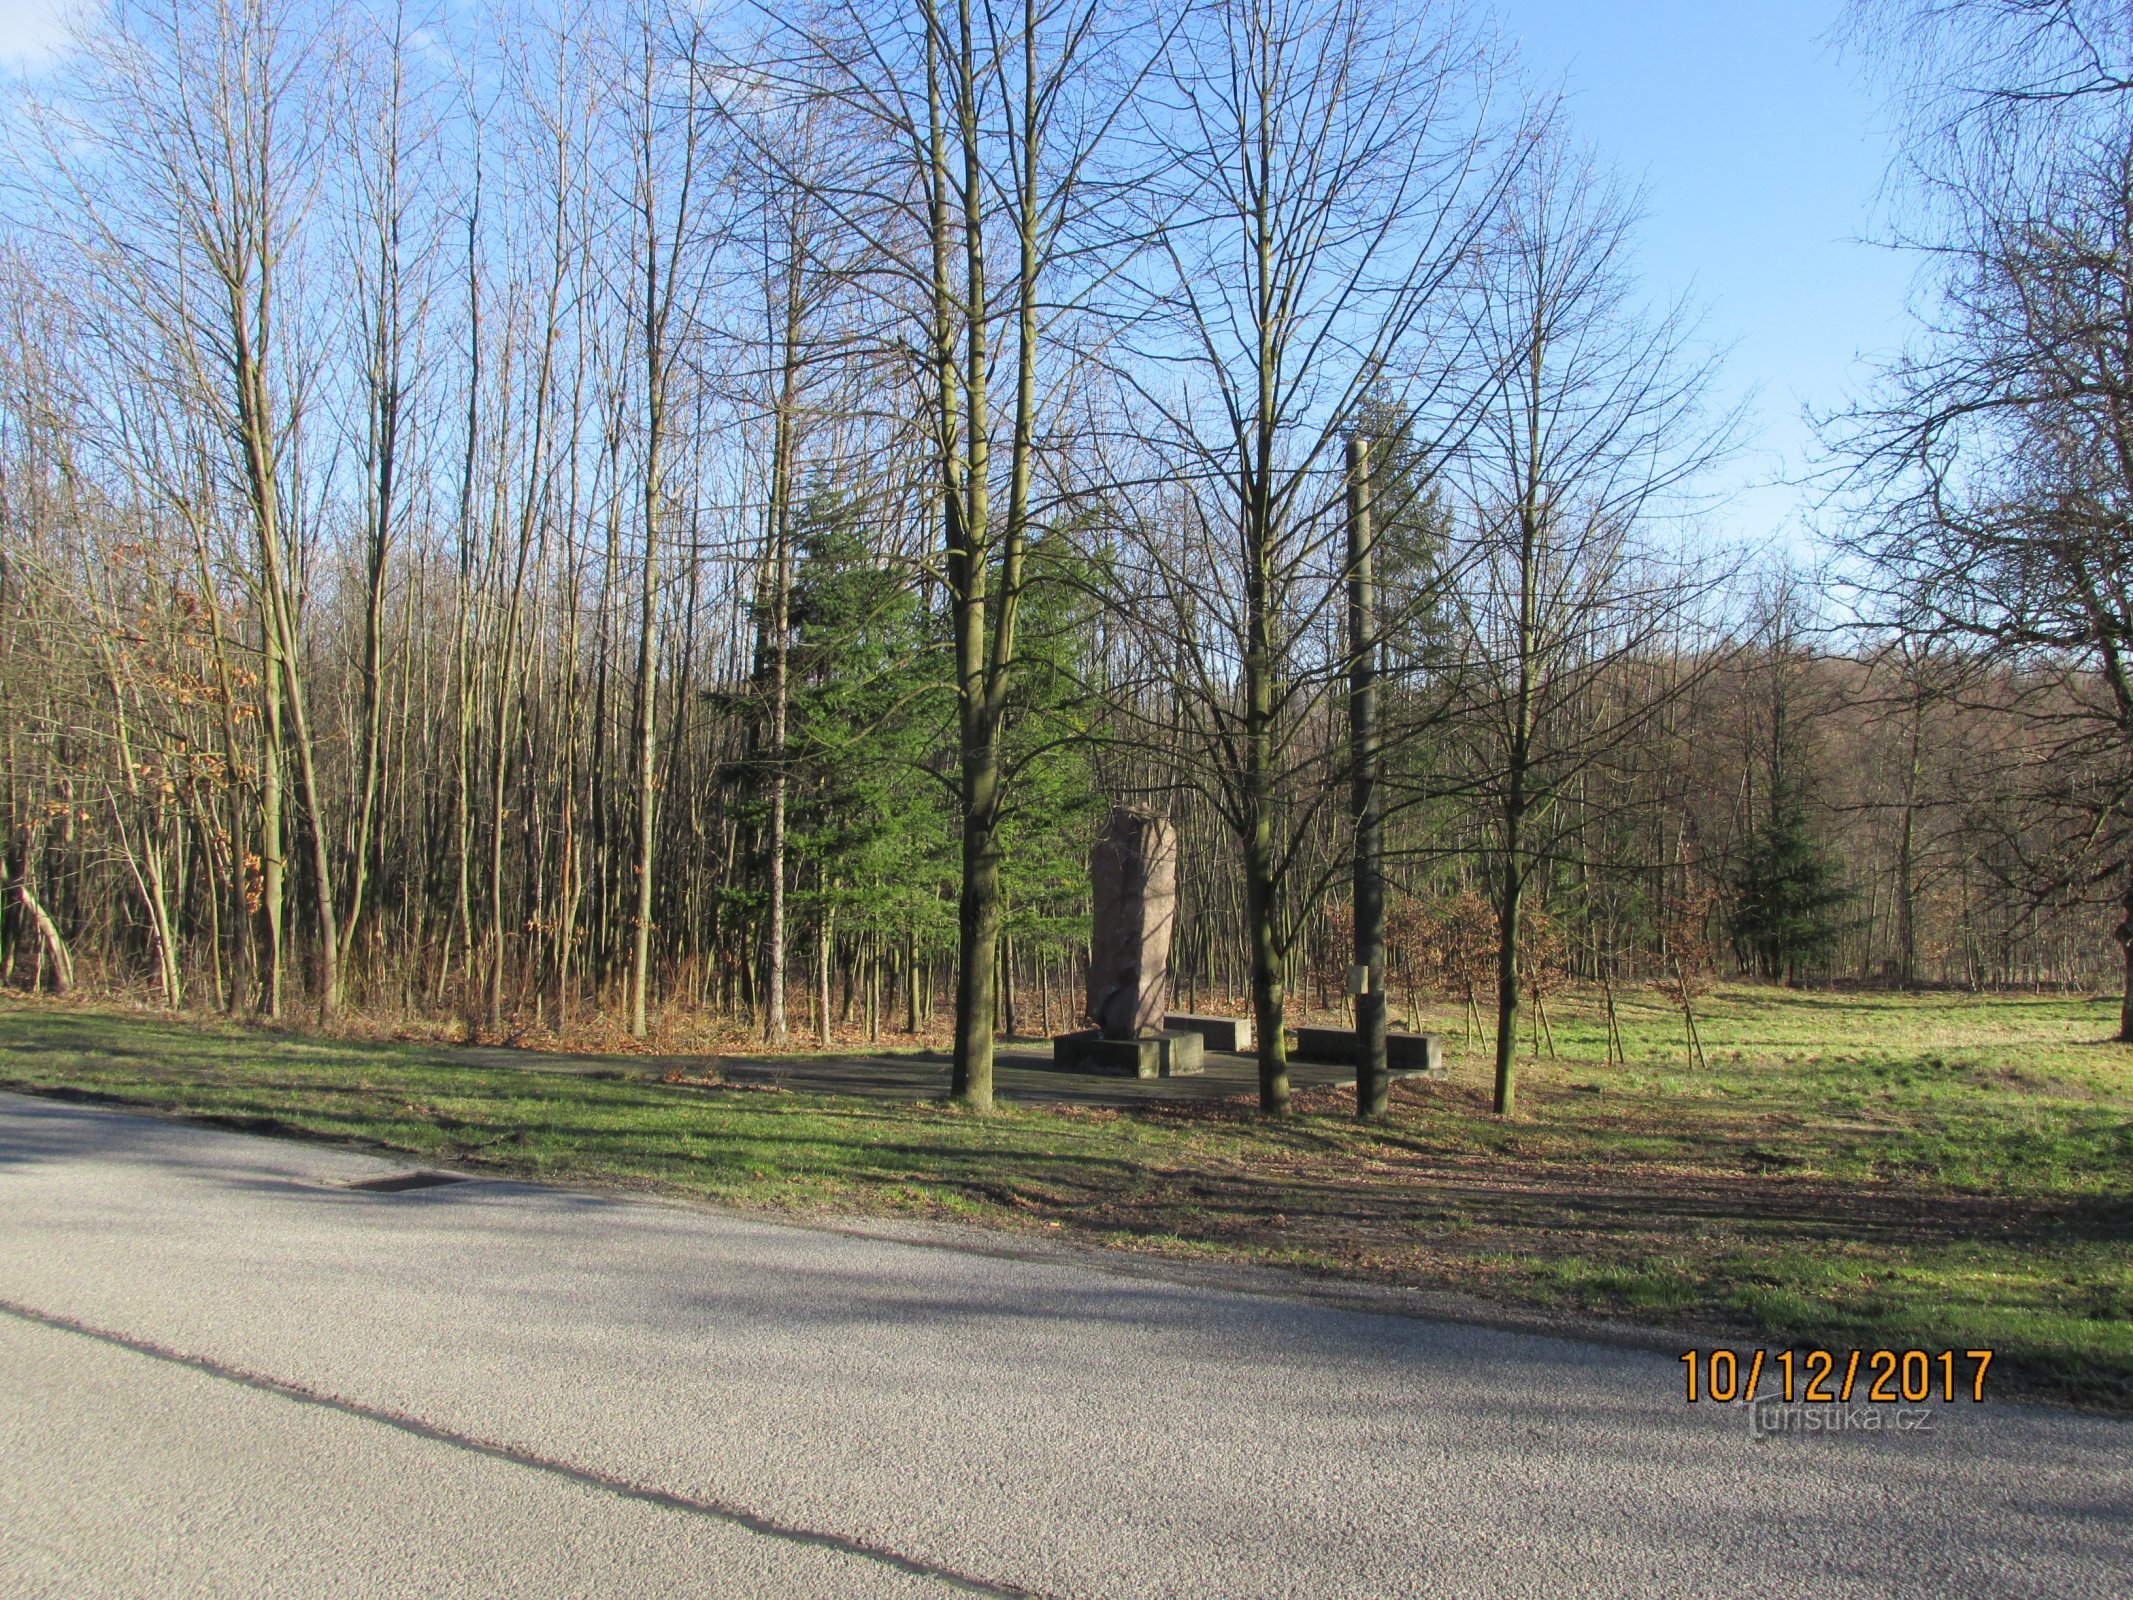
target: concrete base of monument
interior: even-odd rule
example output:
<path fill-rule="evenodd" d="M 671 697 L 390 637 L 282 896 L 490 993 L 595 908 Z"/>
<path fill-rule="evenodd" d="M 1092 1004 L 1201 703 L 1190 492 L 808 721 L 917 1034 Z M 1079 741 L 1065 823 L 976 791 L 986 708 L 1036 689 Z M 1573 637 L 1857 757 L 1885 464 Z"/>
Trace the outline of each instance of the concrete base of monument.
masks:
<path fill-rule="evenodd" d="M 1391 1072 L 1435 1078 L 1447 1076 L 1442 1037 L 1434 1034 L 1393 1032 L 1387 1034 L 1387 1068 Z M 1351 1029 L 1301 1025 L 1290 1031 L 1289 1053 L 1294 1060 L 1355 1065 L 1357 1056 L 1357 1032 Z"/>
<path fill-rule="evenodd" d="M 1169 1030 L 1133 1039 L 1108 1039 L 1094 1028 L 1056 1036 L 1053 1040 L 1052 1065 L 1056 1070 L 1136 1078 L 1176 1077 L 1202 1073 L 1204 1044 L 1199 1033 Z"/>
<path fill-rule="evenodd" d="M 1248 1054 L 1254 1050 L 1254 1023 L 1250 1016 L 1238 1017 L 1204 1014 L 1170 1013 L 1164 1017 L 1165 1030 L 1191 1032 L 1200 1036 L 1206 1049 L 1225 1053 Z"/>

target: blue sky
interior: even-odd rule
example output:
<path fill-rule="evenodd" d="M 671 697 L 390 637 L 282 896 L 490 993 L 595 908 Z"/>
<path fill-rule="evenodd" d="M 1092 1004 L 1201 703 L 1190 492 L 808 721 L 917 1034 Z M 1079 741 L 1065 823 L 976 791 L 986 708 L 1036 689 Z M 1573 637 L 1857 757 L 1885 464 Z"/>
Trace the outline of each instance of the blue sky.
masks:
<path fill-rule="evenodd" d="M 1772 482 L 1807 465 L 1811 440 L 1801 406 L 1835 406 L 1860 380 L 1857 358 L 1900 345 L 1911 262 L 1864 240 L 1878 236 L 1879 199 L 1891 148 L 1876 96 L 1831 39 L 1840 12 L 1837 0 L 1755 3 L 1744 0 L 1498 0 L 1496 15 L 1534 82 L 1564 89 L 1570 126 L 1604 162 L 1643 188 L 1647 208 L 1639 255 L 1648 286 L 1660 296 L 1685 293 L 1702 307 L 1704 334 L 1729 350 L 1723 377 L 1727 399 L 1758 393 L 1749 416 L 1749 451 L 1722 475 L 1733 496 L 1711 523 L 1728 537 L 1802 544 L 1813 495 Z"/>
<path fill-rule="evenodd" d="M 0 72 L 15 70 L 41 62 L 58 41 L 68 0 L 0 0 Z"/>

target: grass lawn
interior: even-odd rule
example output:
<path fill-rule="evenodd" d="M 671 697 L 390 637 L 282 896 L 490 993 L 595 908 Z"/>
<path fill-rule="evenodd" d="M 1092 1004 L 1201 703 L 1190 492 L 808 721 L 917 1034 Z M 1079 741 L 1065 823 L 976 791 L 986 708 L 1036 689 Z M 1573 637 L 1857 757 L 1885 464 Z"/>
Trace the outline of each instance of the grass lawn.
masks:
<path fill-rule="evenodd" d="M 1573 996 L 1552 1002 L 1559 1058 L 1526 1068 L 1517 1120 L 1489 1115 L 1486 1049 L 1462 1043 L 1456 1009 L 1426 1020 L 1451 1036 L 1451 1082 L 1397 1087 L 1392 1115 L 1373 1127 L 1354 1122 L 1345 1093 L 1305 1095 L 1285 1122 L 1232 1103 L 1126 1112 L 1030 1108 L 977 1117 L 941 1107 L 648 1080 L 641 1061 L 617 1060 L 613 1077 L 523 1070 L 462 1058 L 449 1046 L 322 1039 L 137 1012 L 10 1000 L 0 1004 L 0 1087 L 150 1108 L 244 1128 L 361 1144 L 468 1169 L 672 1193 L 753 1208 L 944 1217 L 1183 1257 L 1259 1262 L 1347 1278 L 1444 1288 L 1541 1313 L 1608 1317 L 1727 1333 L 1738 1343 L 1996 1349 L 1991 1387 L 2133 1411 L 2133 1049 L 2110 1043 L 2118 1002 L 2022 996 L 1823 995 L 1736 986 L 1703 1002 L 1708 1069 L 1683 1066 L 1677 1016 L 1654 995 L 1622 999 L 1629 1066 L 1606 1067 L 1597 1013 Z"/>

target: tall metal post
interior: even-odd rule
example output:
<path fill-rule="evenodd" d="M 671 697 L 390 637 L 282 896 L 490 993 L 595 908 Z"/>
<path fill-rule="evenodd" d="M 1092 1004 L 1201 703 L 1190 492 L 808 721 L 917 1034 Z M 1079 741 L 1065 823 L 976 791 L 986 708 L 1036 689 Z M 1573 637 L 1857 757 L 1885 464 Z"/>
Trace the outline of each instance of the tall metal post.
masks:
<path fill-rule="evenodd" d="M 1377 629 L 1373 566 L 1372 497 L 1368 439 L 1352 436 L 1347 443 L 1350 693 L 1349 698 L 1352 783 L 1354 963 L 1351 974 L 1357 1038 L 1356 1097 L 1358 1116 L 1371 1117 L 1385 1113 L 1388 1093 L 1384 933 L 1383 826 L 1379 788 L 1379 734 L 1377 722 Z"/>

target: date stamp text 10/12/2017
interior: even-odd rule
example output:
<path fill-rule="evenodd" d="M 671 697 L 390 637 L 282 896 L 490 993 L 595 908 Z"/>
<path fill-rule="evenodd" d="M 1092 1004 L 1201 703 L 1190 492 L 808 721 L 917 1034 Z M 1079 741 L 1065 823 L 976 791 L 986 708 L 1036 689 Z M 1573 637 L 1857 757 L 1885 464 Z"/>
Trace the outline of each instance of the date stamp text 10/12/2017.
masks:
<path fill-rule="evenodd" d="M 1752 1402 L 1762 1393 L 1766 1375 L 1773 1387 L 1766 1396 L 1788 1403 L 1850 1404 L 1857 1398 L 1875 1404 L 1920 1404 L 1933 1399 L 1983 1401 L 1985 1376 L 1993 1358 L 1992 1350 L 1855 1349 L 1848 1352 L 1720 1349 L 1683 1351 L 1688 1404 Z"/>

